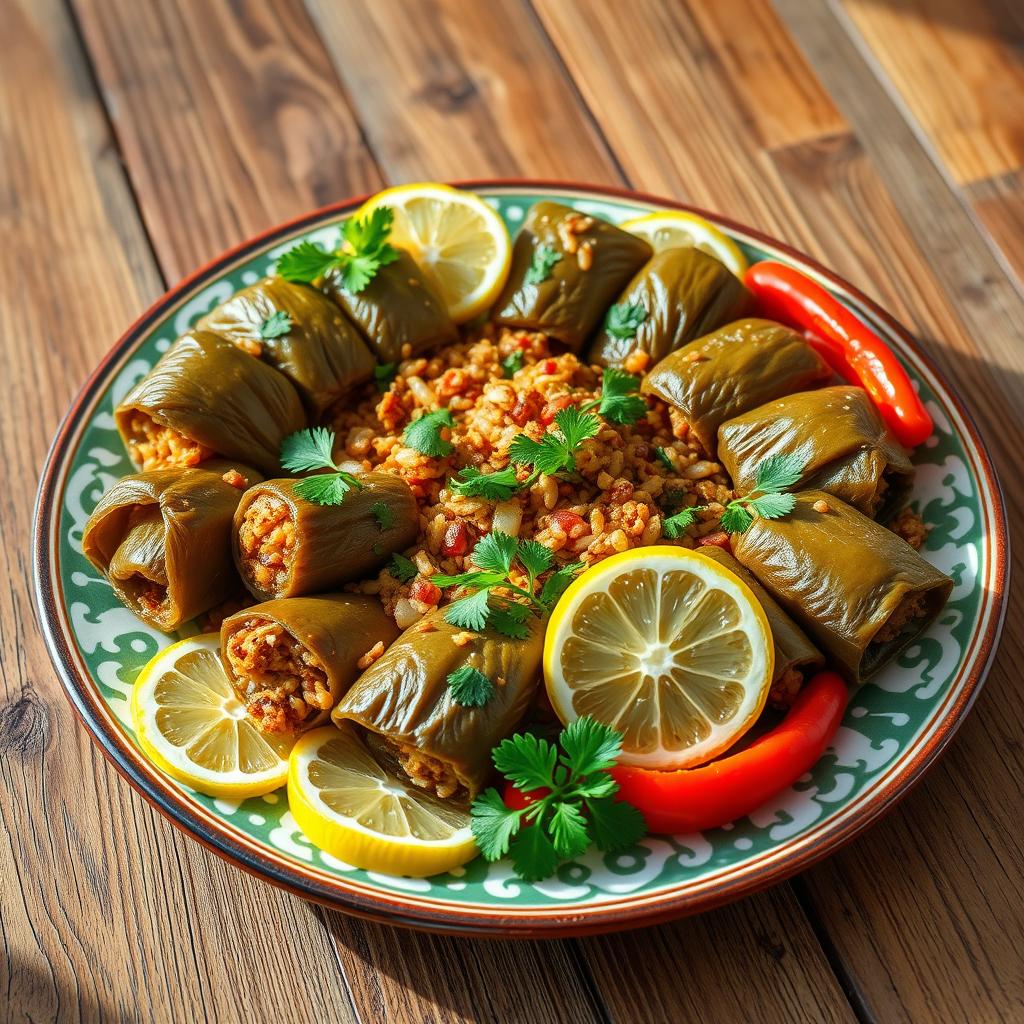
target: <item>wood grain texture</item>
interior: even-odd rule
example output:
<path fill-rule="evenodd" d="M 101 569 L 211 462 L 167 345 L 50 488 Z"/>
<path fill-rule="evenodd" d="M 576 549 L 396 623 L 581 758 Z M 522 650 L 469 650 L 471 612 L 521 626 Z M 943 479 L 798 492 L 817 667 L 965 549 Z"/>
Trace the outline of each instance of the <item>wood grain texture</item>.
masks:
<path fill-rule="evenodd" d="M 549 177 L 599 182 L 619 182 L 619 172 L 587 111 L 578 104 L 571 80 L 556 59 L 526 0 L 428 0 L 411 8 L 405 0 L 375 0 L 370 4 L 309 0 L 321 34 L 349 91 L 370 143 L 389 176 L 397 180 L 454 179 L 493 175 Z"/>
<path fill-rule="evenodd" d="M 28 555 L 33 490 L 51 435 L 82 380 L 122 328 L 163 289 L 66 11 L 54 0 L 0 3 L 0 39 L 17 39 L 0 62 L 0 321 L 0 369 L 6 392 L 0 408 L 0 447 L 9 481 L 0 500 L 0 737 L 0 925 L 4 956 L 0 977 L 0 1019 L 5 1021 L 78 1020 L 240 1020 L 257 999 L 269 1015 L 285 1019 L 298 1002 L 319 1019 L 353 1020 L 353 1013 L 336 969 L 329 941 L 306 908 L 223 864 L 177 833 L 115 776 L 78 726 L 52 670 L 33 616 Z M 324 971 L 312 977 L 300 958 L 286 958 L 274 967 L 275 984 L 267 986 L 264 964 L 277 962 L 281 942 L 303 949 Z"/>
<path fill-rule="evenodd" d="M 272 3 L 137 2 L 133 0 L 73 0 L 83 30 L 148 231 L 166 278 L 175 281 L 220 252 L 273 224 L 350 195 L 377 188 L 382 181 L 326 55 L 299 0 L 276 0 Z"/>
<path fill-rule="evenodd" d="M 1024 169 L 1024 125 L 1021 108 L 1024 84 L 1024 7 L 1015 0 L 902 0 L 893 3 L 876 0 L 842 0 L 845 10 L 910 112 L 956 182 L 964 184 Z"/>

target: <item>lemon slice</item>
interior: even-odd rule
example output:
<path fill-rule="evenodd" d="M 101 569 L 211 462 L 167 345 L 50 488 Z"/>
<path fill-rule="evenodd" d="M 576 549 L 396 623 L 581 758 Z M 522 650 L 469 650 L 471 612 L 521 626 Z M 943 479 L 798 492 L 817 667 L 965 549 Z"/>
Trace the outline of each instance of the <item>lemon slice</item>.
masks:
<path fill-rule="evenodd" d="M 660 769 L 686 768 L 705 762 L 731 746 L 759 717 L 768 695 L 774 664 L 772 637 L 765 613 L 751 591 L 736 575 L 702 554 L 674 546 L 651 546 L 624 552 L 602 561 L 575 580 L 560 599 L 550 619 L 545 638 L 544 669 L 549 700 L 564 724 L 586 714 L 623 732 L 621 763 Z"/>
<path fill-rule="evenodd" d="M 511 259 L 511 242 L 502 218 L 477 195 L 435 183 L 417 183 L 389 188 L 370 198 L 356 214 L 363 218 L 374 208 L 385 204 L 394 211 L 394 221 L 389 240 L 394 244 L 409 251 L 446 303 L 449 314 L 456 323 L 466 322 L 490 307 L 497 297 L 508 275 Z"/>
<path fill-rule="evenodd" d="M 738 246 L 719 229 L 700 216 L 682 211 L 665 211 L 635 218 L 620 225 L 622 229 L 644 239 L 658 252 L 671 247 L 693 246 L 718 259 L 736 276 L 742 277 L 749 264 Z"/>
<path fill-rule="evenodd" d="M 142 670 L 132 690 L 131 712 L 138 743 L 146 755 L 170 776 L 206 795 L 238 800 L 271 792 L 286 783 L 291 739 L 264 735 L 252 723 L 230 685 L 219 658 L 219 633 L 206 633 L 182 640 L 160 651 Z"/>
<path fill-rule="evenodd" d="M 288 796 L 291 813 L 302 832 L 316 847 L 353 866 L 390 874 L 424 877 L 450 870 L 474 858 L 478 852 L 470 827 L 469 811 L 388 774 L 351 727 L 330 725 L 304 734 L 292 752 L 288 777 Z"/>

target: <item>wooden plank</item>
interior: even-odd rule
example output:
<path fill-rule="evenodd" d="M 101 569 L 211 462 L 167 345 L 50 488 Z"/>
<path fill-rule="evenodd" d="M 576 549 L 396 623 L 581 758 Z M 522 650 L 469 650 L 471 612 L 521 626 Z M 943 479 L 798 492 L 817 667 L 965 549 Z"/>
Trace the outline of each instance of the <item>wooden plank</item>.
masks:
<path fill-rule="evenodd" d="M 966 197 L 1014 276 L 1018 287 L 1024 292 L 1024 170 L 1018 170 L 983 181 L 979 181 L 964 187 Z M 1020 99 L 1024 105 L 1024 92 Z"/>
<path fill-rule="evenodd" d="M 695 173 L 706 205 L 780 232 L 875 294 L 922 335 L 973 404 L 1001 465 L 1015 519 L 1024 499 L 1007 423 L 1020 423 L 1023 410 L 1020 300 L 983 238 L 845 35 L 823 6 L 786 2 L 786 21 L 808 56 L 853 132 L 837 133 L 766 151 L 748 126 L 759 95 L 732 89 L 736 56 L 727 48 L 697 63 L 686 55 L 703 51 L 686 43 L 692 30 L 682 7 L 673 12 L 671 24 L 661 5 L 635 4 L 613 32 L 600 30 L 607 9 L 557 0 L 543 0 L 539 10 L 615 149 L 634 154 L 629 170 L 646 187 L 652 180 L 693 190 Z M 1005 753 L 1021 744 L 1021 725 L 1003 709 L 1014 704 L 1012 668 L 1024 654 L 1019 622 L 1013 622 L 1004 637 L 1002 654 L 978 709 L 945 762 L 904 809 L 806 879 L 821 920 L 864 1009 L 882 1019 L 1013 1019 L 1019 1007 L 1019 960 L 1004 937 L 1021 933 L 1021 854 L 1006 816 L 1024 794 L 1020 770 Z M 645 63 L 660 70 L 657 78 L 630 77 L 628 89 L 601 73 L 613 56 L 628 67 Z M 725 166 L 713 175 L 708 160 L 684 151 L 694 136 L 713 155 L 732 147 L 731 163 L 746 170 L 742 175 Z M 908 842 L 892 854 L 889 828 L 927 837 L 928 853 Z M 665 86 L 682 102 L 659 106 L 658 94 Z M 769 204 L 781 213 L 769 220 L 757 216 Z M 636 143 L 648 134 L 656 142 L 645 150 Z M 694 110 L 690 101 L 699 91 L 704 109 Z M 742 12 L 733 9 L 735 23 L 746 23 Z"/>
<path fill-rule="evenodd" d="M 242 1020 L 256 1004 L 269 1016 L 287 1019 L 300 1004 L 316 1019 L 355 1020 L 327 939 L 302 905 L 226 867 L 176 832 L 121 782 L 92 746 L 61 692 L 34 621 L 27 550 L 35 480 L 57 422 L 83 378 L 130 319 L 163 289 L 66 11 L 57 0 L 3 0 L 0 4 L 0 38 L 11 41 L 0 64 L 0 293 L 0 375 L 6 387 L 0 410 L 0 452 L 10 481 L 0 501 L 0 661 L 0 923 L 6 966 L 0 986 L 0 1018 L 15 1020 L 141 1019 Z M 281 957 L 281 945 L 303 949 L 305 960 Z M 323 965 L 316 974 L 308 972 L 307 961 Z"/>
<path fill-rule="evenodd" d="M 299 0 L 281 0 L 272 4 L 137 3 L 133 0 L 73 0 L 138 198 L 144 219 L 166 278 L 177 280 L 218 253 L 273 224 L 380 185 L 380 176 L 348 108 L 347 100 Z"/>
<path fill-rule="evenodd" d="M 525 0 L 492 0 L 487 4 L 464 0 L 439 0 L 418 8 L 414 17 L 406 0 L 376 0 L 371 4 L 336 3 L 329 0 L 308 0 L 322 36 L 351 95 L 367 137 L 389 176 L 396 180 L 451 179 L 506 175 L 617 182 L 620 175 L 587 111 L 578 104 L 573 85 L 559 62 L 551 57 L 550 45 Z"/>
<path fill-rule="evenodd" d="M 939 154 L 942 162 L 956 183 L 965 184 L 1024 169 L 1024 134 L 1021 130 L 1024 65 L 1020 48 L 1024 38 L 1024 6 L 1011 0 L 903 0 L 899 3 L 879 3 L 874 0 L 845 0 L 845 10 L 910 112 Z"/>
<path fill-rule="evenodd" d="M 698 1022 L 745 1021 L 823 1024 L 856 1020 L 797 904 L 789 896 L 789 886 L 781 886 L 723 909 L 645 932 L 640 946 L 635 932 L 584 940 L 582 944 L 598 987 L 615 1021 L 691 1021 Z"/>

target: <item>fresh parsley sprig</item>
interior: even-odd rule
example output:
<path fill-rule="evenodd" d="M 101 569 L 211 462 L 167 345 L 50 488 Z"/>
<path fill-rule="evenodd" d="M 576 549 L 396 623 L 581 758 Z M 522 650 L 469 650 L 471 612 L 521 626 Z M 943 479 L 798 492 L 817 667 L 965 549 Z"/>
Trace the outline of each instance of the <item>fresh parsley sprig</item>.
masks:
<path fill-rule="evenodd" d="M 536 285 L 541 283 L 550 277 L 554 265 L 562 259 L 561 253 L 552 247 L 542 243 L 534 251 L 531 262 L 524 279 L 526 284 Z"/>
<path fill-rule="evenodd" d="M 500 361 L 503 372 L 503 376 L 508 379 L 513 377 L 515 373 L 523 367 L 524 363 L 524 354 L 522 350 L 516 350 Z"/>
<path fill-rule="evenodd" d="M 533 473 L 523 486 L 527 486 L 542 474 L 550 475 L 575 472 L 575 453 L 583 441 L 597 434 L 600 429 L 600 421 L 591 413 L 585 413 L 572 405 L 556 413 L 554 421 L 557 430 L 547 432 L 539 442 L 524 434 L 519 434 L 512 441 L 509 448 L 509 458 L 515 464 L 533 466 Z"/>
<path fill-rule="evenodd" d="M 465 467 L 456 475 L 449 479 L 448 486 L 456 494 L 466 497 L 481 497 L 491 501 L 505 501 L 520 489 L 521 485 L 514 468 L 509 467 L 505 469 L 486 474 L 474 467 Z"/>
<path fill-rule="evenodd" d="M 284 253 L 277 261 L 277 273 L 286 280 L 298 283 L 312 283 L 331 271 L 337 270 L 344 289 L 357 295 L 372 281 L 380 268 L 394 262 L 399 256 L 399 251 L 387 241 L 393 222 L 393 212 L 389 207 L 379 206 L 364 218 L 349 218 L 341 227 L 339 246 L 331 251 L 309 240 L 300 242 Z"/>
<path fill-rule="evenodd" d="M 275 310 L 272 314 L 263 320 L 259 329 L 260 339 L 269 340 L 286 335 L 291 331 L 293 324 L 290 314 L 283 310 Z"/>
<path fill-rule="evenodd" d="M 503 634 L 520 640 L 530 633 L 525 621 L 531 613 L 544 615 L 549 611 L 582 566 L 580 562 L 567 565 L 552 573 L 537 596 L 536 579 L 551 568 L 554 556 L 551 550 L 533 540 L 522 541 L 501 531 L 493 531 L 478 542 L 470 558 L 475 569 L 458 574 L 432 576 L 432 582 L 441 588 L 456 587 L 476 591 L 470 595 L 458 598 L 445 608 L 444 619 L 463 630 L 481 631 L 489 626 Z M 527 576 L 526 588 L 513 584 L 510 578 L 513 565 L 517 560 Z"/>
<path fill-rule="evenodd" d="M 699 513 L 705 506 L 698 505 L 684 509 L 672 516 L 665 519 L 662 524 L 662 531 L 665 536 L 671 539 L 676 539 L 682 536 L 685 532 L 697 519 Z"/>
<path fill-rule="evenodd" d="M 383 501 L 375 501 L 371 507 L 371 511 L 378 525 L 379 529 L 383 532 L 393 528 L 395 521 L 395 515 L 393 509 L 388 504 Z"/>
<path fill-rule="evenodd" d="M 648 315 L 646 308 L 641 304 L 622 303 L 611 306 L 606 315 L 604 323 L 605 332 L 612 337 L 621 340 L 629 340 L 635 337 L 639 328 L 645 321 Z"/>
<path fill-rule="evenodd" d="M 614 798 L 619 786 L 609 773 L 621 753 L 622 734 L 586 715 L 573 721 L 560 733 L 559 748 L 547 740 L 525 732 L 506 739 L 494 749 L 492 756 L 495 768 L 523 793 L 536 793 L 537 799 L 520 809 L 508 808 L 498 790 L 490 787 L 472 802 L 471 827 L 483 857 L 493 861 L 510 852 L 516 872 L 526 881 L 538 881 L 553 875 L 560 862 L 580 856 L 592 845 L 607 853 L 632 848 L 647 832 L 639 810 Z"/>
<path fill-rule="evenodd" d="M 325 427 L 315 427 L 296 432 L 284 438 L 280 448 L 279 461 L 283 468 L 293 473 L 312 472 L 325 469 L 332 471 L 303 479 L 296 484 L 294 490 L 298 496 L 316 504 L 325 505 L 340 505 L 350 491 L 363 489 L 363 485 L 353 474 L 339 470 L 333 456 L 335 432 Z"/>
<path fill-rule="evenodd" d="M 391 363 L 377 364 L 373 370 L 373 375 L 378 388 L 381 393 L 387 392 L 397 373 L 397 363 Z"/>
<path fill-rule="evenodd" d="M 581 406 L 583 412 L 596 408 L 601 416 L 610 421 L 622 425 L 629 425 L 646 416 L 648 409 L 645 401 L 639 394 L 640 379 L 636 376 L 617 368 L 606 368 L 602 375 L 601 396 Z"/>
<path fill-rule="evenodd" d="M 795 497 L 785 490 L 799 481 L 803 475 L 806 467 L 798 455 L 790 453 L 770 456 L 759 467 L 756 477 L 754 490 L 747 495 L 729 502 L 721 518 L 721 528 L 730 533 L 742 533 L 752 524 L 754 511 L 764 519 L 779 519 L 791 512 L 795 506 Z"/>
<path fill-rule="evenodd" d="M 390 575 L 401 583 L 408 583 L 417 576 L 418 570 L 414 562 L 405 556 L 397 552 L 392 554 L 390 563 L 388 565 L 387 570 Z"/>
<path fill-rule="evenodd" d="M 495 691 L 495 686 L 492 680 L 477 668 L 469 665 L 464 665 L 447 675 L 447 681 L 453 700 L 464 707 L 481 707 L 487 704 L 494 695 Z"/>
<path fill-rule="evenodd" d="M 427 413 L 409 423 L 403 434 L 403 443 L 430 457 L 443 457 L 449 455 L 454 449 L 454 445 L 441 436 L 443 430 L 455 426 L 452 412 L 444 407 Z"/>

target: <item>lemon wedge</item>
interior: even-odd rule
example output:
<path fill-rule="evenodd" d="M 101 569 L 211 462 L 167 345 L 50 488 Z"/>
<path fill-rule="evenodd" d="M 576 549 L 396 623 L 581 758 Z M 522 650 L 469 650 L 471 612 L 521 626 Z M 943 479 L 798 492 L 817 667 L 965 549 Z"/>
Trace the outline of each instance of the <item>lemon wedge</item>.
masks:
<path fill-rule="evenodd" d="M 389 188 L 370 198 L 355 215 L 361 219 L 378 206 L 389 206 L 395 215 L 389 239 L 391 243 L 408 251 L 446 303 L 449 314 L 456 323 L 466 322 L 488 309 L 496 299 L 507 278 L 511 261 L 511 242 L 502 218 L 480 196 L 437 183 L 416 183 Z"/>
<path fill-rule="evenodd" d="M 774 666 L 772 637 L 765 613 L 749 588 L 732 572 L 698 552 L 672 546 L 653 546 L 630 550 L 603 560 L 576 579 L 557 604 L 546 631 L 544 657 L 545 681 L 550 702 L 564 724 L 586 714 L 623 732 L 622 763 L 657 769 L 687 768 L 708 761 L 732 745 L 758 719 L 768 695 Z"/>
<path fill-rule="evenodd" d="M 331 724 L 303 735 L 292 752 L 288 777 L 288 796 L 291 813 L 302 832 L 316 847 L 353 866 L 389 874 L 424 877 L 450 870 L 474 858 L 478 852 L 470 827 L 469 810 L 439 798 L 389 774 L 350 726 L 336 727 Z"/>
<path fill-rule="evenodd" d="M 683 211 L 664 211 L 632 219 L 620 225 L 623 230 L 643 238 L 658 252 L 668 248 L 693 246 L 716 258 L 738 277 L 742 277 L 748 266 L 747 261 L 739 247 L 719 229 L 702 217 Z"/>
<path fill-rule="evenodd" d="M 207 633 L 188 638 L 163 649 L 143 668 L 134 685 L 131 700 L 131 712 L 137 740 L 144 753 L 167 774 L 198 791 L 211 796 L 239 800 L 271 792 L 286 783 L 291 739 L 264 735 L 252 723 L 230 685 L 219 658 L 219 633 Z"/>

